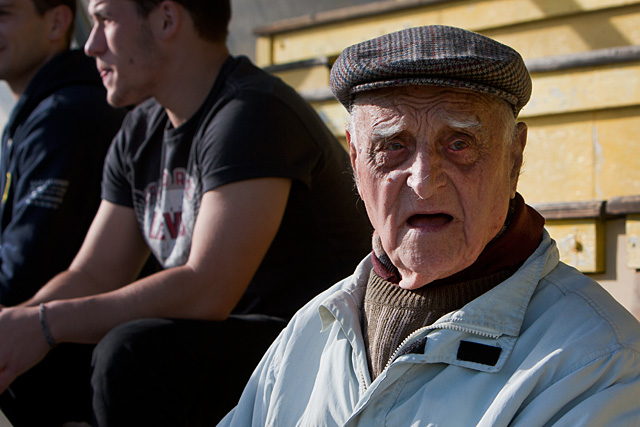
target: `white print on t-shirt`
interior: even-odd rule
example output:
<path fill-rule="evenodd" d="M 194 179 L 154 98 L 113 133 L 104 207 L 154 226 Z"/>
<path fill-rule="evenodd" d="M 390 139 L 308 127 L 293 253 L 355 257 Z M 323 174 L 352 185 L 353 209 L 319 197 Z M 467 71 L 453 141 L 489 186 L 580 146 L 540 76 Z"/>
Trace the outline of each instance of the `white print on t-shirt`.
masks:
<path fill-rule="evenodd" d="M 146 241 L 154 255 L 161 261 L 165 268 L 177 266 L 185 264 L 189 256 L 192 238 L 192 232 L 200 200 L 194 200 L 196 185 L 195 180 L 187 174 L 185 168 L 176 168 L 172 173 L 165 169 L 161 182 L 149 184 L 144 190 L 145 206 L 143 227 Z"/>

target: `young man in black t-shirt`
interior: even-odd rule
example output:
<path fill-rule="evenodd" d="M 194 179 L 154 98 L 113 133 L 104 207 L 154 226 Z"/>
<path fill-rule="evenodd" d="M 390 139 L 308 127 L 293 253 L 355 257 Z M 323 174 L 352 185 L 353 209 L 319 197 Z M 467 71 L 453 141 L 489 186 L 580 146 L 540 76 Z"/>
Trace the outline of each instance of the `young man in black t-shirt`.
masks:
<path fill-rule="evenodd" d="M 369 249 L 370 228 L 363 211 L 358 211 L 345 153 L 311 108 L 283 83 L 257 69 L 245 59 L 230 57 L 225 45 L 229 1 L 170 1 L 90 0 L 89 7 L 95 26 L 84 50 L 96 59 L 111 105 L 140 105 L 128 115 L 108 154 L 103 181 L 103 201 L 84 244 L 68 271 L 57 276 L 24 306 L 0 311 L 0 366 L 8 367 L 0 373 L 0 391 L 41 360 L 55 343 L 100 343 L 93 354 L 93 406 L 96 425 L 210 425 L 232 407 L 258 359 L 291 314 L 312 296 L 347 274 Z M 150 252 L 165 268 L 141 280 L 135 280 Z"/>

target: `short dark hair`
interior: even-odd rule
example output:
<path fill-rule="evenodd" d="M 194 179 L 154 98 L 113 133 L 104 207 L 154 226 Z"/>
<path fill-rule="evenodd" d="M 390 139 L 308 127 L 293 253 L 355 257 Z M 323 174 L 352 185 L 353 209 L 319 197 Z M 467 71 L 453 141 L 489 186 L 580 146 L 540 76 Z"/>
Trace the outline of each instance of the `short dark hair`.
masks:
<path fill-rule="evenodd" d="M 199 35 L 204 39 L 215 42 L 225 42 L 228 34 L 228 27 L 231 16 L 231 11 L 230 0 L 173 0 L 181 5 L 188 10 L 194 23 L 195 28 Z M 146 18 L 151 11 L 157 7 L 163 0 L 129 0 L 134 2 L 140 15 Z"/>
<path fill-rule="evenodd" d="M 32 0 L 38 14 L 43 15 L 49 10 L 53 8 L 62 5 L 68 6 L 71 11 L 72 15 L 72 20 L 66 35 L 67 40 L 67 44 L 70 44 L 73 35 L 76 10 L 76 0 Z"/>
<path fill-rule="evenodd" d="M 76 0 L 31 0 L 35 6 L 38 13 L 42 15 L 47 11 L 51 9 L 60 5 L 65 5 L 69 7 L 75 17 L 76 7 Z"/>

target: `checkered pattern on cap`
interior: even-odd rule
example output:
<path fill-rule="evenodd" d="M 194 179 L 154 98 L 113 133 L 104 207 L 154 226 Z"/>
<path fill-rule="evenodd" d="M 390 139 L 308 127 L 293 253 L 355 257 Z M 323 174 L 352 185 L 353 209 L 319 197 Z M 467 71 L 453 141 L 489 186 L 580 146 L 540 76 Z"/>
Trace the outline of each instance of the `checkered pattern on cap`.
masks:
<path fill-rule="evenodd" d="M 431 85 L 465 89 L 497 96 L 512 104 L 515 116 L 529 100 L 531 93 L 531 79 L 520 55 L 513 49 L 485 36 L 459 28 L 436 25 L 412 28 L 385 35 L 345 48 L 331 69 L 331 86 L 334 96 L 349 110 L 355 95 L 364 91 L 387 87 L 418 85 Z"/>

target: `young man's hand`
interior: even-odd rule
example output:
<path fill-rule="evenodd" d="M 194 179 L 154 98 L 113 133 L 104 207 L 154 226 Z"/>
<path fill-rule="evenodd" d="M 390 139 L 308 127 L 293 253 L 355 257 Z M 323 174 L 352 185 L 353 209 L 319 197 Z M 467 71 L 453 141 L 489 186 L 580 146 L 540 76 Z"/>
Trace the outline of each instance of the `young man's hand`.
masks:
<path fill-rule="evenodd" d="M 30 307 L 2 308 L 0 312 L 0 393 L 4 392 L 17 377 L 35 365 L 44 358 L 50 349 L 41 327 L 39 312 L 39 307 Z"/>

